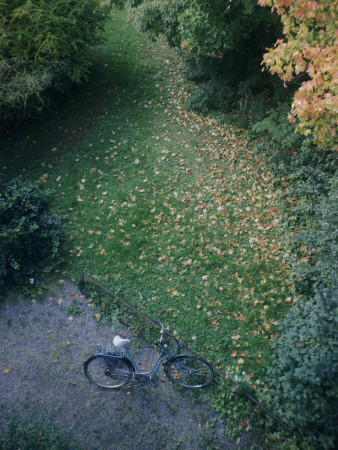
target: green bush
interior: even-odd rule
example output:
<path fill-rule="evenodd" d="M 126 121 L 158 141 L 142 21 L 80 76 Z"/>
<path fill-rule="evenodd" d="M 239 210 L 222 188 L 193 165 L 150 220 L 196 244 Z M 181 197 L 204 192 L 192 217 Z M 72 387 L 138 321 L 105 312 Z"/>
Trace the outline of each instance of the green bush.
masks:
<path fill-rule="evenodd" d="M 45 0 L 0 0 L 0 18 L 3 31 L 0 44 L 0 48 L 6 57 L 15 57 L 27 62 L 35 62 L 41 59 L 67 61 L 67 71 L 69 78 L 73 81 L 79 82 L 86 75 L 90 62 L 88 55 L 88 47 L 97 43 L 100 29 L 103 29 L 109 9 L 101 6 L 98 0 L 70 0 L 66 2 L 62 0 L 49 1 Z"/>
<path fill-rule="evenodd" d="M 338 239 L 337 225 L 338 213 L 337 206 L 338 202 L 337 153 L 328 148 L 324 150 L 316 147 L 311 140 L 294 133 L 294 126 L 288 123 L 286 117 L 288 109 L 287 105 L 280 104 L 275 108 L 270 110 L 264 120 L 254 126 L 254 131 L 260 133 L 261 144 L 255 147 L 255 152 L 265 152 L 265 160 L 274 174 L 276 182 L 282 184 L 285 210 L 284 221 L 286 245 L 290 250 L 287 260 L 290 270 L 290 277 L 297 293 L 303 295 L 305 300 L 300 300 L 281 323 L 281 336 L 274 341 L 275 352 L 269 374 L 271 406 L 292 427 L 306 439 L 304 449 L 335 448 L 338 443 L 336 428 L 337 415 L 336 406 L 338 393 L 337 384 L 337 321 L 338 285 L 337 279 L 338 267 L 337 259 Z"/>
<path fill-rule="evenodd" d="M 100 33 L 109 17 L 109 7 L 111 3 L 121 6 L 125 0 L 106 1 L 92 0 L 0 0 L 0 130 L 5 128 L 7 120 L 16 120 L 31 116 L 48 106 L 51 93 L 56 90 L 61 91 L 71 82 L 79 83 L 87 78 L 91 61 L 89 48 L 100 42 Z"/>
<path fill-rule="evenodd" d="M 214 110 L 225 112 L 231 111 L 234 106 L 236 95 L 234 89 L 224 81 L 216 77 L 214 77 L 209 80 L 202 83 L 194 88 L 187 100 L 187 106 L 200 113 L 205 114 L 209 111 Z"/>
<path fill-rule="evenodd" d="M 75 435 L 72 429 L 64 429 L 54 424 L 50 418 L 41 417 L 27 413 L 13 412 L 7 416 L 0 428 L 0 450 L 51 450 L 49 449 L 60 450 L 90 448 L 85 442 L 83 438 Z"/>
<path fill-rule="evenodd" d="M 6 121 L 15 119 L 19 117 L 22 118 L 30 117 L 46 108 L 50 103 L 50 97 L 48 94 L 54 91 L 63 91 L 65 83 L 66 65 L 65 61 L 42 60 L 33 64 L 17 58 L 6 58 L 0 54 L 0 131 L 6 128 Z"/>
<path fill-rule="evenodd" d="M 308 292 L 311 285 L 313 286 L 323 282 L 327 287 L 332 289 L 338 286 L 338 231 L 337 227 L 338 217 L 338 181 L 337 177 L 327 180 L 327 187 L 330 189 L 327 195 L 322 195 L 316 202 L 312 199 L 314 215 L 310 209 L 308 219 L 301 229 L 295 236 L 293 240 L 300 247 L 299 256 L 292 266 L 292 278 L 299 291 Z M 306 206 L 306 198 L 303 197 L 303 213 Z"/>
<path fill-rule="evenodd" d="M 277 102 L 277 105 L 267 111 L 263 120 L 255 123 L 252 127 L 252 131 L 259 134 L 268 133 L 268 137 L 278 145 L 283 151 L 287 150 L 288 151 L 298 147 L 301 142 L 301 138 L 299 134 L 295 133 L 295 126 L 288 121 L 287 116 L 290 110 L 291 105 L 287 102 Z"/>
<path fill-rule="evenodd" d="M 229 82 L 229 77 L 224 72 L 229 71 L 222 58 L 200 56 L 195 58 L 183 56 L 181 67 L 183 75 L 190 81 L 194 81 L 195 85 L 192 89 L 187 100 L 187 105 L 194 110 L 203 114 L 213 110 L 228 112 L 232 109 L 236 100 L 236 92 L 233 83 Z"/>
<path fill-rule="evenodd" d="M 50 271 L 55 262 L 55 257 L 64 239 L 64 235 L 61 226 L 61 218 L 52 216 L 48 210 L 48 205 L 45 199 L 49 192 L 44 192 L 37 185 L 27 182 L 23 182 L 18 179 L 14 179 L 8 182 L 0 181 L 0 289 L 20 287 L 32 281 L 40 273 Z"/>
<path fill-rule="evenodd" d="M 285 218 L 284 222 L 285 230 L 286 244 L 291 250 L 287 261 L 291 271 L 291 279 L 298 293 L 304 295 L 313 295 L 314 288 L 322 283 L 330 289 L 337 287 L 337 252 L 338 246 L 336 225 L 338 218 L 337 202 L 338 190 L 337 175 L 338 161 L 338 154 L 330 149 L 320 149 L 313 144 L 310 139 L 294 133 L 294 126 L 287 123 L 282 105 L 280 105 L 280 115 L 272 115 L 255 127 L 255 131 L 267 131 L 269 134 L 262 138 L 262 143 L 256 146 L 254 152 L 265 152 L 265 160 L 275 177 L 276 182 L 281 181 L 284 189 Z"/>
<path fill-rule="evenodd" d="M 338 385 L 338 350 L 337 345 L 338 331 L 338 289 L 329 291 L 322 286 L 316 289 L 315 297 L 305 302 L 299 301 L 290 311 L 280 325 L 282 334 L 275 341 L 273 346 L 275 353 L 271 367 L 268 372 L 271 400 L 271 405 L 289 425 L 299 432 L 308 442 L 307 448 L 316 449 L 322 448 L 326 449 L 337 448 L 338 442 L 337 425 L 338 413 L 337 409 Z"/>

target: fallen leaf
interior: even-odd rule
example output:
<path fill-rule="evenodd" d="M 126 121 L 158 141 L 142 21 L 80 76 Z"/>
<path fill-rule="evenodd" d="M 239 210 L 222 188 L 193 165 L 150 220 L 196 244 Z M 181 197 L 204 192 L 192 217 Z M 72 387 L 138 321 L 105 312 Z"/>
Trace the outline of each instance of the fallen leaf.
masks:
<path fill-rule="evenodd" d="M 240 419 L 239 423 L 241 424 L 243 428 L 246 427 L 246 426 L 248 422 L 248 418 L 242 418 L 244 419 Z"/>

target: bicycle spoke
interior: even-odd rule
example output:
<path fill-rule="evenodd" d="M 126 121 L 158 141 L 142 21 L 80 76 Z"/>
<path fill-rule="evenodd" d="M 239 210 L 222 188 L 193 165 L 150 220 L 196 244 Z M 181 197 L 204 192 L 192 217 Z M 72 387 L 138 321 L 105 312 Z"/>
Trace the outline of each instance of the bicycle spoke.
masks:
<path fill-rule="evenodd" d="M 100 387 L 108 389 L 114 389 L 122 386 L 128 382 L 133 376 L 134 368 L 129 359 L 99 355 L 90 358 L 85 364 L 85 373 L 89 380 Z"/>
<path fill-rule="evenodd" d="M 202 387 L 208 385 L 213 378 L 214 373 L 212 367 L 204 360 L 198 357 L 190 356 L 179 356 L 169 362 L 165 369 L 167 375 L 170 380 L 185 387 Z"/>

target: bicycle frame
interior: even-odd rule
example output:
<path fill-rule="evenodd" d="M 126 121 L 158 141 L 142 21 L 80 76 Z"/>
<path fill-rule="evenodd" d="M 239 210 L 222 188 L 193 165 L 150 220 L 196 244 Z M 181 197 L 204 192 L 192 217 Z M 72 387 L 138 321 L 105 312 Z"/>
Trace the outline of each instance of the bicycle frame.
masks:
<path fill-rule="evenodd" d="M 140 368 L 138 364 L 127 347 L 125 347 L 126 353 L 129 357 L 135 369 L 135 374 L 138 375 L 136 374 L 142 375 L 149 378 L 150 379 L 155 375 L 164 361 L 174 356 L 169 350 L 165 344 L 160 343 L 159 345 L 161 348 L 160 354 L 158 356 L 152 368 L 148 371 L 144 371 Z"/>

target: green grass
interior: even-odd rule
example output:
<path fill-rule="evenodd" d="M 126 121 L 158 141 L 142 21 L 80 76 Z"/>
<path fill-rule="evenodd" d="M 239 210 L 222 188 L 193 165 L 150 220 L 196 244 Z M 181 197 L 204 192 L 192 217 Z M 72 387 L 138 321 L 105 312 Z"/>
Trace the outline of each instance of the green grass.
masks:
<path fill-rule="evenodd" d="M 184 101 L 185 93 L 175 54 L 162 43 L 150 43 L 127 24 L 123 12 L 117 12 L 105 35 L 105 44 L 94 50 L 95 60 L 90 83 L 64 99 L 64 105 L 58 117 L 48 116 L 41 125 L 47 134 L 49 127 L 55 131 L 35 146 L 29 131 L 23 129 L 23 136 L 2 151 L 1 169 L 5 173 L 35 180 L 40 178 L 55 191 L 54 212 L 62 215 L 69 241 L 60 278 L 79 278 L 82 272 L 90 274 L 123 296 L 147 314 L 164 322 L 166 326 L 222 370 L 233 375 L 245 371 L 249 383 L 256 389 L 264 385 L 264 377 L 270 354 L 270 339 L 277 331 L 278 320 L 285 315 L 293 296 L 284 259 L 286 251 L 280 243 L 279 223 L 281 215 L 277 192 L 272 178 L 257 155 L 251 154 L 247 149 L 244 131 L 228 125 L 221 126 L 214 120 L 185 110 Z M 72 134 L 72 145 L 63 137 Z M 58 121 L 62 121 L 62 129 L 57 128 Z"/>

